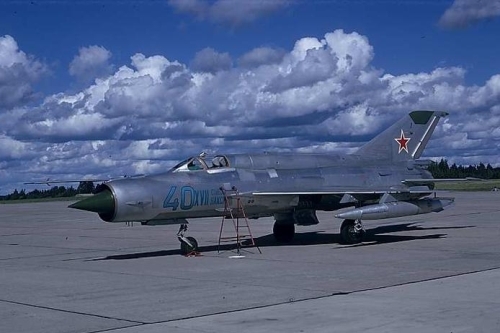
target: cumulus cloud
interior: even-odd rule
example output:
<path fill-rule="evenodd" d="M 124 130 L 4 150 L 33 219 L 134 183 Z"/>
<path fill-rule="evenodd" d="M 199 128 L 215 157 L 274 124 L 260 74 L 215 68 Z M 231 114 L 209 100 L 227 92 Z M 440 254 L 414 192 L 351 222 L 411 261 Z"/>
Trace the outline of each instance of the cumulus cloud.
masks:
<path fill-rule="evenodd" d="M 293 48 L 280 57 L 260 64 L 256 61 L 250 66 L 231 67 L 230 56 L 207 48 L 198 53 L 190 67 L 162 56 L 147 57 L 141 54 L 132 55 L 130 66 L 122 66 L 111 75 L 101 78 L 84 90 L 73 95 L 61 94 L 50 96 L 38 107 L 18 110 L 5 121 L 18 121 L 18 126 L 11 126 L 7 133 L 17 139 L 39 138 L 43 141 L 56 142 L 67 140 L 146 140 L 160 138 L 181 138 L 186 136 L 197 139 L 224 137 L 228 140 L 267 139 L 293 136 L 318 141 L 328 141 L 333 136 L 366 135 L 376 131 L 376 125 L 385 123 L 386 117 L 393 118 L 393 112 L 401 113 L 417 108 L 456 109 L 461 108 L 476 109 L 493 107 L 499 100 L 498 79 L 495 75 L 482 87 L 468 87 L 464 85 L 465 70 L 457 67 L 435 69 L 431 72 L 399 75 L 386 74 L 370 65 L 375 53 L 366 36 L 337 30 L 320 38 L 309 37 L 298 40 Z M 254 50 L 246 54 L 260 54 Z M 346 122 L 357 126 L 343 126 Z"/>
<path fill-rule="evenodd" d="M 447 9 L 439 21 L 440 26 L 447 28 L 464 28 L 484 19 L 500 16 L 500 0 L 455 0 L 451 6 Z"/>
<path fill-rule="evenodd" d="M 32 84 L 39 80 L 43 75 L 47 73 L 47 67 L 43 64 L 32 57 L 25 54 L 23 51 L 19 50 L 17 42 L 10 35 L 6 35 L 0 38 L 0 110 L 22 105 L 33 99 L 34 95 Z"/>
<path fill-rule="evenodd" d="M 466 70 L 459 67 L 444 67 L 425 72 L 395 75 L 374 67 L 372 63 L 375 52 L 367 37 L 354 32 L 336 30 L 323 36 L 302 38 L 275 58 L 273 49 L 254 49 L 243 55 L 235 66 L 230 57 L 211 49 L 200 50 L 190 66 L 160 55 L 148 56 L 138 53 L 132 56 L 129 63 L 100 78 L 77 93 L 60 93 L 49 96 L 39 105 L 15 107 L 0 113 L 0 155 L 3 159 L 0 174 L 8 172 L 11 180 L 26 179 L 26 171 L 40 180 L 52 175 L 105 177 L 123 174 L 149 173 L 166 170 L 178 160 L 204 151 L 243 152 L 269 151 L 350 152 L 406 113 L 416 109 L 433 109 L 450 111 L 450 117 L 439 126 L 425 153 L 429 157 L 445 157 L 456 163 L 489 163 L 500 165 L 500 73 L 493 76 L 481 85 L 466 85 Z"/>
<path fill-rule="evenodd" d="M 224 70 L 228 70 L 232 65 L 232 61 L 230 55 L 227 53 L 219 53 L 211 48 L 205 48 L 197 53 L 192 61 L 191 68 L 195 71 L 210 73 L 215 73 Z"/>
<path fill-rule="evenodd" d="M 24 157 L 31 154 L 26 148 L 27 144 L 2 135 L 0 135 L 0 159 L 5 162 L 7 160 L 12 160 Z"/>
<path fill-rule="evenodd" d="M 112 66 L 109 62 L 112 55 L 105 47 L 93 45 L 88 47 L 83 47 L 79 49 L 79 53 L 74 57 L 69 66 L 69 71 L 70 75 L 74 76 L 80 80 L 85 82 L 89 82 L 100 77 L 109 75 L 112 71 Z"/>
<path fill-rule="evenodd" d="M 280 63 L 285 55 L 286 51 L 282 49 L 276 49 L 268 47 L 260 47 L 252 50 L 246 53 L 238 59 L 238 64 L 243 67 L 253 68 L 261 65 L 272 64 Z"/>
<path fill-rule="evenodd" d="M 193 15 L 199 19 L 232 26 L 238 26 L 252 22 L 262 17 L 278 11 L 286 7 L 291 2 L 288 0 L 254 0 L 250 1 L 246 0 L 217 0 L 213 2 L 206 0 L 169 0 L 168 4 L 177 10 L 177 11 Z"/>

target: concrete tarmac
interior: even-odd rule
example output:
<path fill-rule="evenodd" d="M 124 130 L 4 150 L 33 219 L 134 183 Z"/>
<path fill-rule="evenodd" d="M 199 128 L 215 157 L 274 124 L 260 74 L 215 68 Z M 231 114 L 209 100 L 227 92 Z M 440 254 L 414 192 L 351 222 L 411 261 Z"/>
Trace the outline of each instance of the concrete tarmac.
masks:
<path fill-rule="evenodd" d="M 68 209 L 68 202 L 0 205 L 0 332 L 66 333 L 71 332 L 155 333 L 162 332 L 500 332 L 500 192 L 479 192 L 475 193 L 449 193 L 457 198 L 455 206 L 442 212 L 396 219 L 365 222 L 368 232 L 365 243 L 352 246 L 339 245 L 338 229 L 341 221 L 333 218 L 333 213 L 319 213 L 320 225 L 310 227 L 297 227 L 297 236 L 291 244 L 277 246 L 272 237 L 272 219 L 251 220 L 251 227 L 262 254 L 254 248 L 247 248 L 242 259 L 230 259 L 235 252 L 226 247 L 223 253 L 216 252 L 220 219 L 191 220 L 189 235 L 197 238 L 203 255 L 196 257 L 179 256 L 176 226 L 131 226 L 101 222 L 95 214 Z"/>

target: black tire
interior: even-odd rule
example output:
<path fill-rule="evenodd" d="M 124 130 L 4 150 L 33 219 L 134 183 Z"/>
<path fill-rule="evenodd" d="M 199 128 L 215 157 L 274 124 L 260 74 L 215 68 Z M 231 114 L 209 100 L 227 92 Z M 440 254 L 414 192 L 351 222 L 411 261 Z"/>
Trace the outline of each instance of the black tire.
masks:
<path fill-rule="evenodd" d="M 355 244 L 359 243 L 363 241 L 365 235 L 365 231 L 364 230 L 356 231 L 355 228 L 355 221 L 353 220 L 344 220 L 342 224 L 340 229 L 341 243 L 344 244 Z"/>
<path fill-rule="evenodd" d="M 197 251 L 198 247 L 198 244 L 195 238 L 189 236 L 185 238 L 193 245 L 191 246 L 186 243 L 181 241 L 181 248 L 180 246 L 181 254 L 183 255 L 187 255 L 195 251 Z"/>
<path fill-rule="evenodd" d="M 295 231 L 295 225 L 292 223 L 279 223 L 275 222 L 273 228 L 273 234 L 276 240 L 277 241 L 281 243 L 287 243 L 291 242 L 294 237 Z"/>

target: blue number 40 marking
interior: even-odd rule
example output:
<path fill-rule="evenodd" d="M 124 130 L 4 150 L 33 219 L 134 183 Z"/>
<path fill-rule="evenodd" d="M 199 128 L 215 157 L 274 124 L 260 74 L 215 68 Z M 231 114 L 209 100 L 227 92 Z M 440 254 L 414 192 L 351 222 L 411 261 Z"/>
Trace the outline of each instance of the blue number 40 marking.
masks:
<path fill-rule="evenodd" d="M 172 208 L 173 211 L 177 210 L 178 206 L 179 206 L 179 202 L 178 198 L 176 198 L 172 201 L 174 195 L 176 191 L 177 186 L 171 186 L 169 191 L 164 201 L 163 206 L 165 208 Z"/>

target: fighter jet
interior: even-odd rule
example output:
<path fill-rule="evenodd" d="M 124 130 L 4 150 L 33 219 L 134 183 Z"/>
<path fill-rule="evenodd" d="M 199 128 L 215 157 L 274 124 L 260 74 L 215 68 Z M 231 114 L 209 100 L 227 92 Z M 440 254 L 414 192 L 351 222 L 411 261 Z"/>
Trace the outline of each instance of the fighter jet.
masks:
<path fill-rule="evenodd" d="M 334 217 L 344 220 L 339 228 L 342 243 L 352 244 L 362 242 L 365 232 L 363 221 L 407 216 L 441 211 L 452 203 L 454 199 L 437 197 L 434 188 L 434 183 L 441 180 L 433 179 L 426 167 L 430 162 L 419 160 L 440 118 L 447 116 L 447 112 L 427 111 L 413 111 L 352 153 L 347 155 L 282 153 L 200 155 L 187 158 L 165 173 L 135 178 L 128 178 L 109 181 L 93 196 L 77 202 L 68 207 L 97 213 L 101 219 L 107 222 L 140 222 L 144 225 L 159 225 L 180 224 L 183 231 L 187 230 L 188 219 L 210 217 L 226 217 L 231 214 L 245 214 L 245 218 L 274 217 L 273 235 L 278 242 L 291 242 L 295 233 L 295 225 L 306 226 L 318 224 L 317 211 L 333 211 L 344 209 Z M 186 237 L 182 234 L 180 238 L 182 252 L 196 250 L 198 245 L 194 237 Z M 235 206 L 240 202 L 244 208 L 244 213 Z"/>

